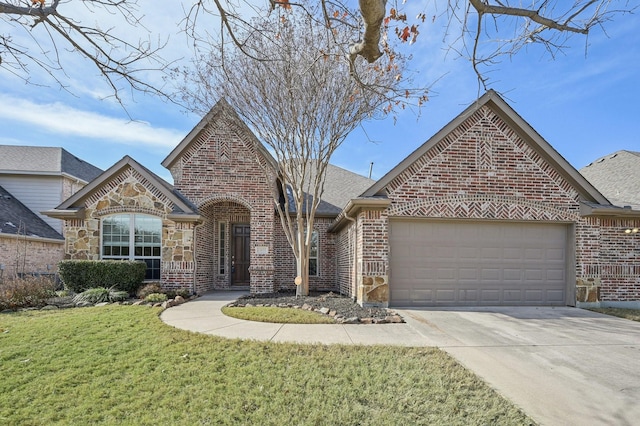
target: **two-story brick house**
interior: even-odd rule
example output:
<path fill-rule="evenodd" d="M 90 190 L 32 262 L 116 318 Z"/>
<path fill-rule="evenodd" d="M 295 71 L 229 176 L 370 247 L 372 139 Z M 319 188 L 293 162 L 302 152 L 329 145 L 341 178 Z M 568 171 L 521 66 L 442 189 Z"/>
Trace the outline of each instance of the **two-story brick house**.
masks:
<path fill-rule="evenodd" d="M 332 167 L 315 228 L 317 235 L 310 289 L 335 290 L 354 297 L 362 304 L 389 305 L 574 305 L 578 302 L 639 303 L 640 279 L 638 240 L 628 238 L 624 229 L 640 227 L 640 211 L 614 206 L 492 90 L 483 96 L 377 182 Z M 149 279 L 159 280 L 166 288 L 183 288 L 199 293 L 214 289 L 247 288 L 254 292 L 270 292 L 293 288 L 294 262 L 272 202 L 278 176 L 278 165 L 229 105 L 221 100 L 163 161 L 175 180 L 172 186 L 127 156 L 47 215 L 66 220 L 66 257 L 80 259 L 129 258 L 146 260 Z"/>

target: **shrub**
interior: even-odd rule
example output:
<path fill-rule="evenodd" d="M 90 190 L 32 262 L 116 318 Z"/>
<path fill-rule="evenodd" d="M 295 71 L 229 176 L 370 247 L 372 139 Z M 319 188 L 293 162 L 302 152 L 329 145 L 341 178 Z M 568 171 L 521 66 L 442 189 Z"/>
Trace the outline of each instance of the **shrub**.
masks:
<path fill-rule="evenodd" d="M 95 288 L 91 288 L 83 292 L 76 295 L 73 300 L 75 303 L 84 302 L 94 303 L 111 302 L 126 300 L 128 297 L 128 292 L 118 290 L 113 287 L 108 289 L 103 287 L 99 287 Z"/>
<path fill-rule="evenodd" d="M 45 277 L 30 277 L 28 276 L 23 278 L 7 280 L 0 284 L 0 310 L 44 306 L 48 298 L 55 296 L 55 282 Z"/>
<path fill-rule="evenodd" d="M 143 299 L 144 299 L 149 295 L 153 293 L 163 293 L 163 290 L 159 283 L 151 283 L 145 285 L 139 289 L 137 294 L 138 298 Z"/>
<path fill-rule="evenodd" d="M 79 293 L 91 288 L 104 287 L 114 287 L 129 294 L 135 294 L 143 282 L 146 270 L 146 264 L 141 261 L 103 260 L 99 261 L 77 260 L 64 260 L 59 263 L 59 272 L 65 285 L 66 289 Z"/>
<path fill-rule="evenodd" d="M 160 303 L 165 301 L 169 299 L 168 298 L 166 294 L 162 293 L 152 293 L 148 295 L 144 298 L 145 303 L 146 302 L 155 303 Z"/>

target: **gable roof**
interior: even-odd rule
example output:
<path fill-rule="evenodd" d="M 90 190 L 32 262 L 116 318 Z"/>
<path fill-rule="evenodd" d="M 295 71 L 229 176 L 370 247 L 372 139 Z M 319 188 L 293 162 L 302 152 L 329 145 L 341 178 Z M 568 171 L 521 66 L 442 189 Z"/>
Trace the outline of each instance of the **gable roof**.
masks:
<path fill-rule="evenodd" d="M 89 182 L 100 174 L 102 170 L 83 160 L 76 157 L 64 149 L 59 147 L 20 146 L 8 145 L 0 145 L 0 172 L 4 172 L 20 174 L 67 175 L 81 180 L 85 182 Z"/>
<path fill-rule="evenodd" d="M 579 170 L 581 174 L 615 205 L 620 206 L 630 206 L 634 209 L 640 209 L 640 152 L 621 150 L 602 157 Z"/>
<path fill-rule="evenodd" d="M 0 234 L 5 234 L 30 237 L 36 237 L 64 241 L 62 235 L 56 231 L 42 219 L 13 196 L 0 185 Z"/>
<path fill-rule="evenodd" d="M 170 184 L 145 167 L 126 155 L 114 165 L 54 209 L 42 213 L 52 217 L 63 218 L 77 217 L 81 216 L 83 207 L 84 200 L 89 197 L 98 189 L 109 182 L 112 178 L 127 168 L 131 168 L 139 173 L 166 196 L 173 204 L 173 218 L 181 218 L 184 220 L 199 220 L 199 215 L 195 206 Z"/>
<path fill-rule="evenodd" d="M 515 131 L 543 158 L 559 172 L 578 192 L 584 201 L 604 206 L 611 206 L 610 202 L 573 167 L 546 141 L 493 90 L 489 90 L 433 136 L 390 171 L 362 194 L 363 197 L 386 196 L 386 188 L 391 182 L 468 118 L 482 107 L 486 106 L 490 108 Z"/>
<path fill-rule="evenodd" d="M 222 97 L 200 121 L 171 152 L 163 161 L 161 164 L 168 169 L 186 152 L 191 145 L 210 124 L 219 121 L 224 121 L 225 124 L 237 132 L 239 136 L 244 137 L 253 143 L 269 164 L 276 170 L 278 165 L 273 157 L 240 117 L 233 107 Z"/>

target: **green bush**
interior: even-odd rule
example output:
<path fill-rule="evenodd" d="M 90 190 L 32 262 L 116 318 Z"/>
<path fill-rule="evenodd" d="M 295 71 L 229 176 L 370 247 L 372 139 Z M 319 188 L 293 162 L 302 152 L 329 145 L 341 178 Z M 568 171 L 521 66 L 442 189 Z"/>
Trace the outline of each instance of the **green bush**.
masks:
<path fill-rule="evenodd" d="M 144 299 L 145 302 L 156 303 L 160 303 L 165 301 L 169 299 L 168 298 L 166 294 L 162 293 L 152 293 L 147 295 Z"/>
<path fill-rule="evenodd" d="M 55 282 L 47 278 L 41 277 L 26 277 L 17 279 L 6 280 L 0 284 L 0 310 L 45 306 L 47 298 L 55 297 Z"/>
<path fill-rule="evenodd" d="M 146 270 L 146 264 L 141 261 L 107 260 L 94 261 L 84 260 L 64 260 L 59 263 L 59 273 L 65 285 L 66 289 L 79 293 L 91 288 L 103 287 L 105 288 L 114 287 L 129 294 L 135 294 L 143 282 Z"/>
<path fill-rule="evenodd" d="M 75 303 L 82 302 L 96 303 L 109 302 L 113 302 L 125 300 L 128 298 L 128 292 L 118 290 L 113 287 L 108 289 L 103 287 L 98 287 L 96 288 L 91 288 L 83 292 L 76 295 L 73 300 Z"/>

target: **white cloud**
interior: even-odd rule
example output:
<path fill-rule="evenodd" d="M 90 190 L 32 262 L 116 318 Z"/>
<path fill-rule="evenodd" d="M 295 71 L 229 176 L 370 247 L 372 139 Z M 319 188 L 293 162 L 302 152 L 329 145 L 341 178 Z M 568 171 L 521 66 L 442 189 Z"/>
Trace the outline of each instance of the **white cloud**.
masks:
<path fill-rule="evenodd" d="M 18 121 L 35 127 L 45 132 L 89 138 L 130 145 L 144 145 L 162 147 L 175 147 L 184 136 L 184 131 L 153 127 L 148 123 L 127 120 L 108 116 L 93 112 L 76 109 L 60 103 L 39 104 L 26 100 L 0 94 L 0 118 Z"/>

